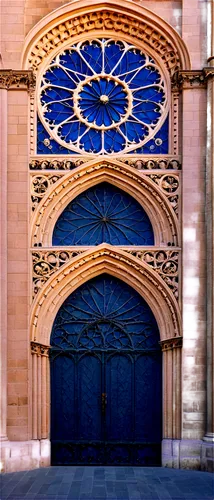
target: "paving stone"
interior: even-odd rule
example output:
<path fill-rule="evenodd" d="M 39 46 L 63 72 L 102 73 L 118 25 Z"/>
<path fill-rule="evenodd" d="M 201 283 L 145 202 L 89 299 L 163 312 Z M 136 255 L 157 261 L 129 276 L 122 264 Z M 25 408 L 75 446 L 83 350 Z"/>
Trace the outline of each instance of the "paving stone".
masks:
<path fill-rule="evenodd" d="M 203 472 L 179 470 L 164 468 L 120 467 L 70 467 L 66 466 L 64 467 L 53 467 L 27 471 L 6 474 L 2 474 L 1 479 L 1 500 L 102 500 L 106 499 L 117 500 L 214 500 L 214 484 L 212 474 Z"/>

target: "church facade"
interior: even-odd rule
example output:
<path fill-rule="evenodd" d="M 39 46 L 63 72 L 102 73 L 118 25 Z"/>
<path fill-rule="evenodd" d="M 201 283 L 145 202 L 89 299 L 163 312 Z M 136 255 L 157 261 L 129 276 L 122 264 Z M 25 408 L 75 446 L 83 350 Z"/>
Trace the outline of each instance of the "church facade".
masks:
<path fill-rule="evenodd" d="M 62 0 L 2 0 L 2 39 L 0 81 L 1 107 L 1 469 L 9 472 L 53 465 L 126 465 L 159 466 L 213 471 L 214 453 L 214 405 L 213 272 L 214 266 L 213 243 L 214 191 L 213 183 L 214 149 L 214 0 L 117 0 L 73 0 L 67 3 Z"/>

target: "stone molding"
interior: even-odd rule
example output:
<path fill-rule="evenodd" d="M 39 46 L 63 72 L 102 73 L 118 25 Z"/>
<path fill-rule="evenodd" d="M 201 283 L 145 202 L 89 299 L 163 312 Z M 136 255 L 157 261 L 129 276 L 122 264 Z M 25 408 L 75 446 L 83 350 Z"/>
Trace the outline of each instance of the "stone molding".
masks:
<path fill-rule="evenodd" d="M 119 4 L 110 0 L 103 2 L 97 2 L 96 0 L 88 6 L 88 2 L 83 1 L 58 9 L 55 13 L 46 17 L 46 27 L 41 21 L 32 31 L 27 37 L 23 57 L 23 61 L 24 67 L 33 67 L 36 71 L 47 57 L 52 57 L 56 51 L 67 46 L 72 42 L 93 36 L 103 36 L 104 32 L 108 36 L 121 37 L 124 39 L 133 39 L 140 44 L 143 45 L 160 58 L 171 75 L 180 68 L 190 67 L 190 62 L 188 53 L 183 41 L 177 33 L 168 25 L 163 20 L 146 9 L 139 6 L 138 12 L 136 12 L 136 7 L 129 2 L 120 0 Z"/>
<path fill-rule="evenodd" d="M 147 175 L 144 175 L 131 167 L 115 160 L 114 161 L 106 160 L 101 162 L 98 160 L 94 160 L 79 167 L 66 175 L 61 177 L 46 193 L 34 213 L 31 226 L 32 242 L 32 246 L 36 247 L 41 246 L 52 246 L 52 232 L 59 216 L 67 204 L 79 194 L 88 188 L 103 181 L 109 182 L 126 191 L 138 201 L 146 211 L 152 223 L 155 235 L 155 243 L 157 246 L 161 244 L 177 246 L 179 238 L 179 229 L 178 220 L 175 211 L 177 201 L 174 199 L 170 200 L 163 189 Z M 169 193 L 169 198 L 177 196 L 177 193 Z"/>
<path fill-rule="evenodd" d="M 127 156 L 116 157 L 117 160 L 138 170 L 181 170 L 182 166 L 180 157 L 176 156 L 170 156 L 170 155 L 158 157 L 153 156 L 145 157 L 140 156 L 134 157 L 134 155 L 129 158 Z M 84 155 L 78 158 L 63 157 L 63 155 L 59 157 L 48 157 L 44 154 L 41 160 L 38 156 L 32 157 L 29 164 L 30 171 L 37 171 L 54 170 L 52 171 L 62 170 L 69 171 L 91 161 L 91 157 Z M 103 161 L 103 158 L 100 160 Z"/>
<path fill-rule="evenodd" d="M 78 255 L 82 254 L 89 249 L 88 247 L 81 249 L 79 246 L 74 248 L 67 248 L 59 250 L 54 248 L 42 250 L 32 251 L 32 297 L 33 299 L 44 286 L 49 279 L 54 274 L 63 266 L 72 261 L 72 259 Z M 172 292 L 177 301 L 179 297 L 178 279 L 179 275 L 179 260 L 180 252 L 179 250 L 157 249 L 150 248 L 150 249 L 131 248 L 119 247 L 124 251 L 132 255 L 150 267 L 160 276 Z"/>
<path fill-rule="evenodd" d="M 177 216 L 179 215 L 179 204 L 180 186 L 180 182 L 179 173 L 177 176 L 175 173 L 167 172 L 167 174 L 154 173 L 150 174 L 145 171 L 144 175 L 150 178 L 152 182 L 158 185 L 160 189 L 166 197 L 171 205 Z M 66 174 L 62 172 L 58 173 L 50 173 L 44 172 L 35 175 L 31 175 L 31 209 L 33 213 L 35 211 L 47 192 L 51 189 L 53 185 L 62 178 Z"/>
<path fill-rule="evenodd" d="M 0 88 L 3 89 L 12 90 L 16 89 L 21 90 L 26 90 L 30 91 L 34 90 L 34 89 L 36 85 L 36 79 L 35 75 L 32 70 L 24 70 L 0 69 Z"/>
<path fill-rule="evenodd" d="M 180 335 L 180 337 L 174 337 L 170 339 L 163 340 L 159 342 L 161 346 L 161 348 L 163 352 L 165 351 L 172 350 L 177 348 L 181 348 L 183 344 L 183 339 Z"/>
<path fill-rule="evenodd" d="M 31 339 L 35 342 L 44 343 L 44 339 L 48 344 L 51 327 L 58 309 L 65 299 L 69 295 L 84 282 L 96 275 L 104 272 L 108 272 L 124 280 L 138 291 L 147 301 L 157 318 L 160 330 L 161 337 L 165 337 L 179 336 L 181 326 L 180 313 L 179 307 L 176 299 L 172 292 L 163 279 L 146 263 L 127 253 L 123 250 L 106 244 L 102 244 L 85 252 L 85 253 L 74 258 L 57 271 L 50 278 L 44 285 L 37 295 L 32 305 L 31 318 Z M 142 281 L 144 285 L 142 288 Z"/>

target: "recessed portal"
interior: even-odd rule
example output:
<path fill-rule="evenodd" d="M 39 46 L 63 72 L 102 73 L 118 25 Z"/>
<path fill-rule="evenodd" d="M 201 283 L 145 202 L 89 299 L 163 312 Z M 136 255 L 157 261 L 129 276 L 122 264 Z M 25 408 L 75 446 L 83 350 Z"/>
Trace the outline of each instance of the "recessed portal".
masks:
<path fill-rule="evenodd" d="M 53 327 L 51 338 L 51 431 L 52 464 L 118 464 L 160 465 L 162 397 L 161 390 L 161 356 L 157 323 L 149 306 L 137 292 L 125 283 L 109 275 L 102 274 L 84 284 L 66 299 L 58 312 Z"/>

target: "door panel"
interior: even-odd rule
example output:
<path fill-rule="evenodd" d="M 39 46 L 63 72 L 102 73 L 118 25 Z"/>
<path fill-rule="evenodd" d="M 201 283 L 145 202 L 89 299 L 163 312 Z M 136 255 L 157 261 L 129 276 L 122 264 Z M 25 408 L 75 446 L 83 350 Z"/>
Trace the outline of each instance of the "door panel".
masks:
<path fill-rule="evenodd" d="M 106 418 L 106 440 L 124 441 L 128 441 L 132 439 L 132 364 L 130 359 L 125 355 L 119 354 L 112 356 L 108 359 L 106 367 L 107 371 L 106 378 L 106 391 L 107 395 Z"/>
<path fill-rule="evenodd" d="M 161 406 L 161 356 L 158 352 L 158 355 L 153 353 L 153 355 L 140 355 L 137 359 L 135 365 L 135 438 L 137 441 L 152 442 L 152 441 L 157 442 L 161 440 L 161 414 L 160 410 Z"/>
<path fill-rule="evenodd" d="M 78 400 L 78 439 L 83 440 L 101 440 L 101 386 L 102 382 L 101 371 L 101 363 L 99 359 L 93 355 L 88 354 L 81 357 L 78 363 L 77 372 Z"/>

